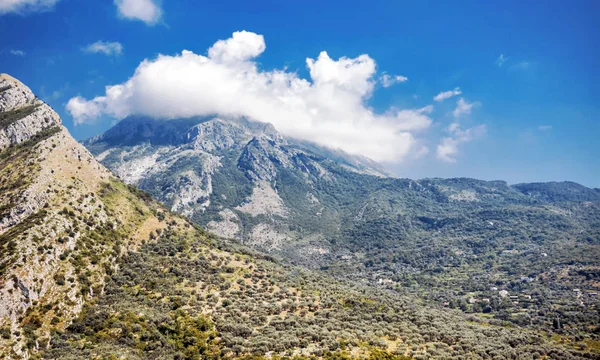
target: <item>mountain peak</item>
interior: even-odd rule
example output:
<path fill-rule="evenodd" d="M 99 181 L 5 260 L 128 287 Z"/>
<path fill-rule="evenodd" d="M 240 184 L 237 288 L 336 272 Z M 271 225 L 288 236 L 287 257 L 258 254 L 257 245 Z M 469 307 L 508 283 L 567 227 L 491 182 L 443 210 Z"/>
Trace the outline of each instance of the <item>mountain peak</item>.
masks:
<path fill-rule="evenodd" d="M 35 104 L 37 99 L 30 89 L 20 81 L 5 73 L 0 73 L 0 111 L 9 111 L 21 107 Z"/>
<path fill-rule="evenodd" d="M 31 139 L 44 131 L 61 125 L 61 120 L 57 113 L 42 101 L 37 98 L 30 89 L 18 80 L 7 74 L 4 73 L 0 75 L 0 150 L 22 143 Z"/>

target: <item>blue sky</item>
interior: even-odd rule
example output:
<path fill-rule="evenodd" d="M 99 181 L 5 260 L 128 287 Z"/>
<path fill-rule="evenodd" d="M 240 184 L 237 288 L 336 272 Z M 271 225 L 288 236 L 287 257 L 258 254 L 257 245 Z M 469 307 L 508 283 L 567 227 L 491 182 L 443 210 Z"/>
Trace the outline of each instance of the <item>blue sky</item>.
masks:
<path fill-rule="evenodd" d="M 261 84 L 251 96 L 229 88 L 223 92 L 269 108 L 236 107 L 236 112 L 269 121 L 286 134 L 296 134 L 325 144 L 329 141 L 350 152 L 362 153 L 382 161 L 399 176 L 414 178 L 462 176 L 518 182 L 569 180 L 600 188 L 600 105 L 598 93 L 600 81 L 600 3 L 593 1 L 509 1 L 497 2 L 475 1 L 446 2 L 438 1 L 360 1 L 330 2 L 320 1 L 286 2 L 275 1 L 221 2 L 129 0 L 107 1 L 53 0 L 22 0 L 38 6 L 20 7 L 0 4 L 0 33 L 5 34 L 0 45 L 0 71 L 16 76 L 58 112 L 73 135 L 80 140 L 104 131 L 125 115 L 138 111 L 157 116 L 189 114 L 178 112 L 179 107 L 199 113 L 230 108 L 232 103 L 195 106 L 196 98 L 214 84 L 189 88 L 181 104 L 157 94 L 143 94 L 151 70 L 190 65 L 194 69 L 206 59 L 219 69 L 240 71 L 249 65 L 257 67 L 256 75 L 270 77 L 278 71 L 285 73 L 286 79 L 301 82 L 306 89 L 291 95 L 290 100 L 310 103 L 310 111 L 299 115 L 272 102 L 282 88 Z M 112 104 L 95 98 L 106 94 L 105 86 L 125 85 L 145 58 L 151 66 L 131 83 L 135 93 Z M 85 111 L 76 126 L 68 102 L 78 96 Z M 250 51 L 236 57 L 235 63 L 222 59 L 241 43 Z M 212 57 L 206 52 L 216 41 L 230 39 L 221 52 Z M 461 93 L 442 101 L 433 100 L 437 94 L 459 88 Z M 407 77 L 386 88 L 382 79 L 384 75 Z M 174 75 L 164 87 L 176 91 L 177 70 L 164 71 Z M 211 68 L 194 73 L 190 78 L 197 80 Z M 312 72 L 307 68 L 307 58 L 316 59 Z M 366 140 L 356 140 L 351 134 L 362 131 Z M 182 50 L 193 51 L 193 58 L 183 59 Z M 248 36 L 236 38 L 231 33 L 244 30 Z M 455 116 L 461 98 L 467 106 Z M 324 94 L 333 94 L 331 99 L 313 99 Z M 307 128 L 306 123 L 324 125 Z M 399 136 L 386 136 L 386 130 Z M 326 50 L 327 59 L 318 55 Z M 158 54 L 168 55 L 159 61 Z"/>

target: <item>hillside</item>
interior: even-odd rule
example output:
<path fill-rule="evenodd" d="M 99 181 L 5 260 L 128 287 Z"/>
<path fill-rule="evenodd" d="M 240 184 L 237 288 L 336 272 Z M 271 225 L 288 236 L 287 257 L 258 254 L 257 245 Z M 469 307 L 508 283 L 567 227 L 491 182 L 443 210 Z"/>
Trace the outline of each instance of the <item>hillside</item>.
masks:
<path fill-rule="evenodd" d="M 3 147 L 0 152 L 0 203 L 2 207 L 0 297 L 0 358 L 90 359 L 165 359 L 236 358 L 254 355 L 296 355 L 300 358 L 334 358 L 363 357 L 372 359 L 433 358 L 572 358 L 598 358 L 597 354 L 558 343 L 541 332 L 524 331 L 500 321 L 465 316 L 457 311 L 426 305 L 416 298 L 334 279 L 322 273 L 280 265 L 271 258 L 252 251 L 234 242 L 219 239 L 166 210 L 144 193 L 117 180 L 69 135 L 54 112 L 36 98 L 26 86 L 2 73 L 0 77 L 0 110 Z M 34 111 L 22 112 L 25 107 L 36 105 Z"/>
<path fill-rule="evenodd" d="M 511 186 L 502 181 L 484 181 L 463 178 L 410 180 L 387 177 L 377 166 L 365 161 L 354 163 L 316 146 L 284 137 L 267 125 L 236 119 L 153 120 L 129 117 L 104 134 L 84 143 L 97 158 L 125 181 L 140 187 L 175 211 L 221 236 L 238 239 L 247 245 L 275 256 L 283 262 L 321 271 L 336 278 L 418 297 L 433 306 L 444 306 L 483 318 L 489 318 L 538 331 L 550 331 L 570 343 L 589 337 L 597 347 L 600 319 L 598 313 L 600 285 L 597 280 L 600 266 L 600 201 L 598 190 L 571 183 L 522 184 Z"/>
<path fill-rule="evenodd" d="M 172 224 L 166 225 L 167 217 L 160 222 L 156 216 L 165 214 L 161 207 L 150 201 L 149 196 L 139 197 L 136 190 L 117 182 L 110 172 L 94 160 L 91 154 L 71 137 L 58 116 L 51 108 L 36 98 L 26 86 L 6 74 L 1 74 L 0 80 L 0 245 L 2 250 L 0 260 L 0 325 L 2 333 L 0 340 L 0 357 L 26 358 L 33 349 L 40 350 L 48 347 L 50 330 L 64 330 L 80 312 L 86 302 L 104 291 L 105 276 L 118 269 L 117 263 L 123 253 L 136 249 L 155 231 L 169 227 L 184 234 L 191 228 L 184 220 L 169 218 Z"/>

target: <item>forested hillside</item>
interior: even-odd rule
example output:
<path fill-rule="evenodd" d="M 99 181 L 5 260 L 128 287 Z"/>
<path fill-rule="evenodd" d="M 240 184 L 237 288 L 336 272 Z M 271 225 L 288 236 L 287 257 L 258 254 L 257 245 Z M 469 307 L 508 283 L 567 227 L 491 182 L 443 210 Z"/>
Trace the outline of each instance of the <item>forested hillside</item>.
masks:
<path fill-rule="evenodd" d="M 105 134 L 86 142 L 86 146 L 107 166 L 127 182 L 135 184 L 176 211 L 214 232 L 275 256 L 284 263 L 321 271 L 333 277 L 420 298 L 432 306 L 453 308 L 481 319 L 491 319 L 501 324 L 541 331 L 576 348 L 598 349 L 600 245 L 600 192 L 571 182 L 510 185 L 503 181 L 483 181 L 465 178 L 412 180 L 389 177 L 364 159 L 357 163 L 314 145 L 281 136 L 272 127 L 242 119 L 151 120 L 131 117 L 123 121 Z M 178 138 L 177 142 L 163 142 L 163 138 Z"/>

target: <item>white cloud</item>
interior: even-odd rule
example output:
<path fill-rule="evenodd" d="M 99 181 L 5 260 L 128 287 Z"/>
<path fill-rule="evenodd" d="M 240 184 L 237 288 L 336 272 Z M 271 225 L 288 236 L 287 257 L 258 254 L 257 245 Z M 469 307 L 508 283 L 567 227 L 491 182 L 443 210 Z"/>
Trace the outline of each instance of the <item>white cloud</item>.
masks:
<path fill-rule="evenodd" d="M 115 56 L 121 55 L 123 47 L 119 42 L 111 42 L 97 41 L 88 45 L 82 49 L 84 52 L 91 53 L 102 53 L 109 56 L 112 55 L 117 55 Z"/>
<path fill-rule="evenodd" d="M 457 101 L 457 105 L 453 112 L 453 117 L 457 118 L 463 115 L 467 115 L 471 113 L 472 109 L 476 103 L 470 103 L 463 99 L 465 98 L 461 98 Z"/>
<path fill-rule="evenodd" d="M 266 45 L 263 36 L 251 32 L 243 31 L 233 33 L 232 37 L 226 40 L 218 40 L 208 51 L 208 57 L 215 62 L 229 64 L 242 63 L 258 56 L 264 52 L 266 48 Z"/>
<path fill-rule="evenodd" d="M 408 78 L 400 75 L 392 76 L 388 74 L 384 74 L 380 77 L 380 81 L 383 87 L 386 88 L 393 86 L 394 84 L 408 81 Z"/>
<path fill-rule="evenodd" d="M 505 62 L 507 61 L 507 57 L 504 56 L 504 54 L 500 54 L 500 55 L 496 60 L 496 64 L 498 67 L 502 67 Z"/>
<path fill-rule="evenodd" d="M 94 120 L 102 114 L 102 110 L 100 102 L 91 101 L 87 101 L 82 97 L 78 96 L 70 99 L 67 104 L 66 107 L 71 115 L 73 116 L 75 125 L 86 123 Z"/>
<path fill-rule="evenodd" d="M 454 96 L 460 95 L 463 93 L 462 92 L 459 87 L 456 87 L 455 89 L 447 91 L 441 92 L 434 97 L 433 99 L 438 102 L 448 99 Z"/>
<path fill-rule="evenodd" d="M 12 55 L 19 56 L 25 56 L 26 54 L 23 50 L 11 49 L 10 52 Z M 1 1 L 3 0 L 0 0 Z"/>
<path fill-rule="evenodd" d="M 417 131 L 426 129 L 432 124 L 432 119 L 425 114 L 430 114 L 433 110 L 433 106 L 429 105 L 420 109 L 404 109 L 402 110 L 392 109 L 390 116 L 394 117 L 397 123 L 395 129 L 401 131 Z"/>
<path fill-rule="evenodd" d="M 13 13 L 25 14 L 26 13 L 46 11 L 52 9 L 56 3 L 61 0 L 0 0 L 0 14 Z"/>
<path fill-rule="evenodd" d="M 382 113 L 377 113 L 365 104 L 372 94 L 375 83 L 376 63 L 369 55 L 334 60 L 322 51 L 316 59 L 306 58 L 310 79 L 301 78 L 296 72 L 276 69 L 271 71 L 260 70 L 254 59 L 266 49 L 263 37 L 249 32 L 236 32 L 230 39 L 219 41 L 208 50 L 208 57 L 185 50 L 176 56 L 160 55 L 155 59 L 143 61 L 129 80 L 121 84 L 107 87 L 104 95 L 88 100 L 78 97 L 71 99 L 66 107 L 78 124 L 91 121 L 102 114 L 121 119 L 133 113 L 164 118 L 188 117 L 198 115 L 244 116 L 273 124 L 281 133 L 354 154 L 364 155 L 378 161 L 389 162 L 399 161 L 416 152 L 420 144 L 416 134 L 430 126 L 432 121 L 428 116 L 433 106 L 416 109 L 389 109 Z"/>
<path fill-rule="evenodd" d="M 436 155 L 440 160 L 451 163 L 456 162 L 456 157 L 459 152 L 459 145 L 480 137 L 487 131 L 485 125 L 480 125 L 464 130 L 461 129 L 459 124 L 455 122 L 450 125 L 447 130 L 450 134 L 450 136 L 442 138 L 441 142 L 437 147 Z"/>
<path fill-rule="evenodd" d="M 540 125 L 542 126 L 538 126 L 538 130 L 542 132 L 547 132 L 551 131 L 553 127 L 550 125 Z"/>
<path fill-rule="evenodd" d="M 144 21 L 147 25 L 154 25 L 162 18 L 162 10 L 156 2 L 152 0 L 114 0 L 114 2 L 117 7 L 119 16 L 128 19 Z"/>

